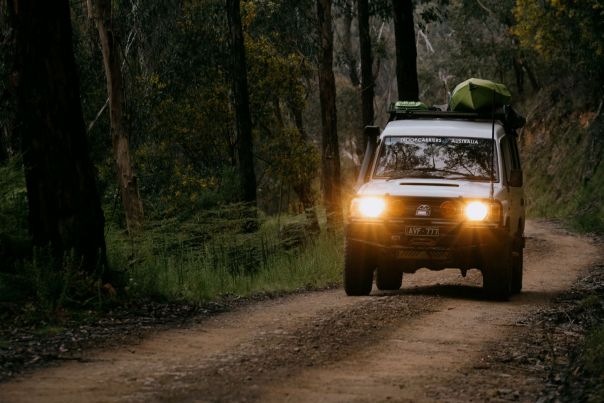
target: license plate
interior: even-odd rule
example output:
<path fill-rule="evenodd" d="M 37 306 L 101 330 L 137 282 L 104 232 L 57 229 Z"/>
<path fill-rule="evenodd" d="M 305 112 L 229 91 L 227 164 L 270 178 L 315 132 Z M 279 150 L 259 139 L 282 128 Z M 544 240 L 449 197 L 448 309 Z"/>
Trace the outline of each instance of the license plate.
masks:
<path fill-rule="evenodd" d="M 406 226 L 405 229 L 405 234 L 409 236 L 439 236 L 439 227 L 435 227 L 413 226 Z"/>

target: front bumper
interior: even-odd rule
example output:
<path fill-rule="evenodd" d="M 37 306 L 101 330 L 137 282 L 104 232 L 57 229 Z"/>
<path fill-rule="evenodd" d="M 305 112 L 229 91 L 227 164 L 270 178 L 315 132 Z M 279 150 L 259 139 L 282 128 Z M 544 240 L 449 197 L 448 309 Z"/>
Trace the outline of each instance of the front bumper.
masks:
<path fill-rule="evenodd" d="M 350 245 L 364 248 L 370 258 L 379 266 L 387 266 L 405 262 L 410 272 L 420 267 L 427 267 L 433 269 L 440 269 L 448 267 L 471 268 L 480 267 L 487 254 L 497 253 L 508 236 L 506 229 L 497 224 L 487 223 L 474 223 L 454 221 L 419 219 L 408 219 L 404 220 L 382 220 L 378 221 L 360 220 L 353 220 L 347 225 L 346 232 L 347 240 Z M 431 228 L 433 233 L 429 235 L 409 235 L 409 228 Z"/>

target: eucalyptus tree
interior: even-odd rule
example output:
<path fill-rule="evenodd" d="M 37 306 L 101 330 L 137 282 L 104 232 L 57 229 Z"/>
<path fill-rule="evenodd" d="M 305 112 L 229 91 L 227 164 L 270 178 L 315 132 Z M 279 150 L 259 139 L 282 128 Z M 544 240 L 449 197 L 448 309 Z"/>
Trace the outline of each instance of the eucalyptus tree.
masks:
<path fill-rule="evenodd" d="M 357 11 L 361 66 L 361 89 L 362 111 L 362 121 L 364 126 L 373 124 L 374 118 L 374 88 L 373 65 L 373 60 L 371 44 L 370 27 L 369 23 L 370 13 L 368 0 L 357 0 Z"/>
<path fill-rule="evenodd" d="M 78 76 L 73 51 L 69 1 L 42 2 L 31 0 L 9 0 L 8 5 L 14 24 L 16 45 L 15 50 L 16 102 L 16 133 L 21 140 L 29 209 L 29 226 L 34 245 L 42 247 L 51 246 L 58 268 L 66 253 L 73 253 L 82 269 L 92 272 L 105 262 L 104 218 L 95 182 L 95 171 L 89 157 L 87 140 L 80 99 Z"/>
<path fill-rule="evenodd" d="M 327 213 L 327 230 L 334 230 L 342 224 L 341 186 L 339 146 L 337 127 L 336 100 L 336 89 L 333 68 L 333 30 L 332 23 L 331 0 L 317 0 L 317 16 L 319 47 L 319 66 L 318 70 L 321 112 L 322 134 L 322 155 L 321 153 L 323 200 Z"/>
<path fill-rule="evenodd" d="M 6 2 L 0 1 L 0 164 L 6 161 L 15 151 L 17 143 L 13 135 L 12 125 L 14 116 L 14 100 L 11 94 L 11 90 L 9 85 L 14 46 L 14 38 L 12 26 L 7 8 Z"/>
<path fill-rule="evenodd" d="M 245 47 L 242 27 L 241 25 L 240 0 L 226 0 L 228 24 L 230 32 L 232 63 L 231 75 L 235 108 L 239 170 L 241 194 L 244 202 L 256 205 L 257 200 L 256 177 L 254 167 L 252 132 L 252 125 L 249 106 L 249 99 Z"/>
<path fill-rule="evenodd" d="M 604 82 L 604 2 L 600 0 L 590 0 L 567 2 L 552 1 L 548 2 L 533 2 L 525 0 L 518 0 L 514 2 L 506 0 L 513 9 L 513 13 L 515 24 L 512 31 L 525 49 L 534 51 L 548 70 L 550 80 L 555 81 L 572 75 L 577 78 L 571 81 L 574 87 L 578 81 L 585 84 L 585 90 L 601 98 L 602 87 L 598 85 Z"/>
<path fill-rule="evenodd" d="M 353 46 L 353 22 L 356 16 L 356 0 L 335 0 L 333 5 L 334 11 L 334 20 L 340 20 L 339 24 L 336 24 L 336 37 L 339 45 L 339 51 L 336 51 L 337 60 L 337 64 L 343 65 L 353 87 L 357 87 L 361 85 L 361 81 L 359 76 L 356 50 Z M 340 30 L 337 29 L 338 25 L 340 26 Z"/>
<path fill-rule="evenodd" d="M 116 164 L 118 186 L 122 201 L 128 230 L 134 232 L 140 229 L 144 220 L 143 206 L 138 187 L 137 178 L 134 172 L 130 155 L 129 137 L 124 109 L 125 105 L 125 94 L 121 52 L 119 47 L 120 39 L 113 25 L 112 14 L 112 0 L 87 0 L 89 17 L 93 20 L 98 30 L 106 79 L 111 128 L 111 134 L 115 164 Z"/>
<path fill-rule="evenodd" d="M 415 101 L 419 99 L 419 89 L 418 82 L 417 65 L 416 61 L 417 57 L 413 11 L 413 0 L 392 0 L 392 5 L 394 25 L 396 53 L 396 66 L 397 77 L 398 99 L 408 101 Z"/>
<path fill-rule="evenodd" d="M 310 232 L 319 232 L 319 224 L 315 208 L 316 194 L 312 185 L 319 168 L 317 147 L 312 143 L 314 132 L 306 127 L 304 117 L 307 100 L 314 91 L 315 67 L 312 62 L 316 57 L 317 52 L 315 39 L 316 19 L 314 0 L 286 0 L 275 3 L 271 1 L 269 8 L 266 1 L 244 2 L 242 12 L 247 23 L 246 30 L 247 57 L 251 115 L 255 133 L 257 162 L 256 169 L 259 178 L 259 198 L 264 205 L 270 204 L 270 200 L 282 193 L 289 194 L 289 189 L 293 190 L 304 210 L 307 218 L 307 227 Z"/>

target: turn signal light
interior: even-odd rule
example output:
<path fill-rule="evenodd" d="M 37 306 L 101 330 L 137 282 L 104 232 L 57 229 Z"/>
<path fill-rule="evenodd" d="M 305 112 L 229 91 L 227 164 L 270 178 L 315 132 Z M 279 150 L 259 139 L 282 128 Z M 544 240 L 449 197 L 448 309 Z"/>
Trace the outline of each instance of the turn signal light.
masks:
<path fill-rule="evenodd" d="M 451 219 L 456 218 L 460 215 L 461 209 L 459 203 L 451 201 L 444 201 L 440 206 L 441 215 L 445 218 Z"/>

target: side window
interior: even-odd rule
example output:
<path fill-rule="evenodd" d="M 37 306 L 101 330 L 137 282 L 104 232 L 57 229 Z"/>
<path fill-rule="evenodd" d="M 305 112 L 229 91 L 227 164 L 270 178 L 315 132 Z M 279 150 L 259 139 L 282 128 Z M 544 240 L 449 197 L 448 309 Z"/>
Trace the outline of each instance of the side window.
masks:
<path fill-rule="evenodd" d="M 511 172 L 515 165 L 510 138 L 510 136 L 506 136 L 502 138 L 500 143 L 503 160 L 506 182 L 509 180 Z"/>

